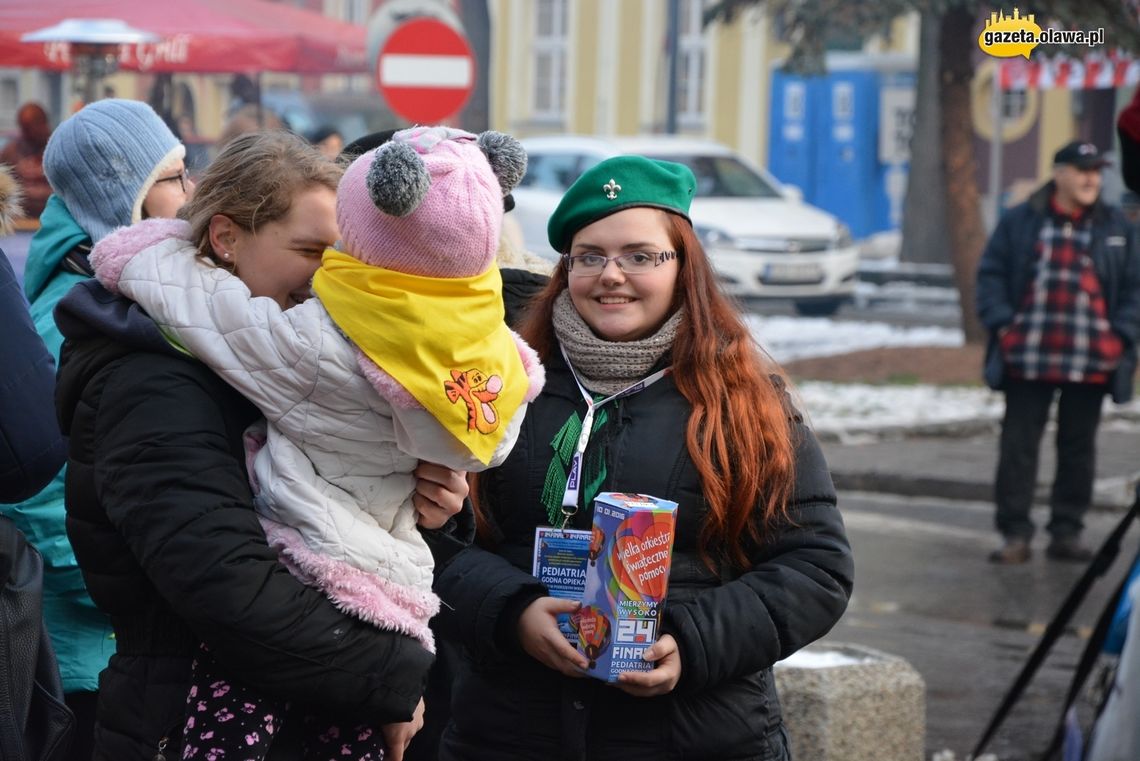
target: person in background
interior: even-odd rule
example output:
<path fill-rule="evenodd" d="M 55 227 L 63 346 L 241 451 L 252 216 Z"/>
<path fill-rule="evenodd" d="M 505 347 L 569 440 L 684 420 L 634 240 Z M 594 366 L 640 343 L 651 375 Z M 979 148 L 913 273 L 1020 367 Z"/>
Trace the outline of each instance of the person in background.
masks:
<path fill-rule="evenodd" d="M 4 373 L 0 381 L 0 503 L 19 502 L 39 492 L 59 470 L 66 456 L 66 443 L 59 431 L 54 408 L 55 364 L 32 322 L 25 297 L 6 255 L 0 249 L 0 322 L 4 327 L 0 332 L 0 361 Z M 7 167 L 0 166 L 0 235 L 10 234 L 15 217 L 19 216 L 20 189 Z"/>
<path fill-rule="evenodd" d="M 393 128 L 366 134 L 347 144 L 336 159 L 345 166 L 352 163 L 357 157 L 370 150 L 378 148 L 391 140 L 395 133 L 404 128 Z"/>
<path fill-rule="evenodd" d="M 238 136 L 252 132 L 273 131 L 287 128 L 285 122 L 275 113 L 267 108 L 252 103 L 244 105 L 229 113 L 221 131 L 214 143 L 214 150 L 218 152 Z"/>
<path fill-rule="evenodd" d="M 1140 724 L 1136 719 L 1140 712 L 1140 557 L 1138 555 L 1122 588 L 1103 651 L 1120 656 L 1114 675 L 1091 733 L 1084 761 L 1124 761 L 1140 757 Z M 1122 209 L 1133 225 L 1140 223 L 1140 88 L 1118 116 L 1117 128 L 1121 149 L 1121 174 L 1128 188 L 1121 200 Z"/>
<path fill-rule="evenodd" d="M 17 114 L 17 121 L 20 134 L 0 151 L 0 164 L 10 165 L 23 191 L 23 218 L 36 221 L 42 213 L 47 200 L 52 191 L 44 172 L 43 163 L 44 152 L 52 131 L 47 113 L 41 105 L 29 102 L 21 106 Z"/>
<path fill-rule="evenodd" d="M 528 410 L 518 442 L 503 465 L 479 474 L 472 488 L 481 527 L 476 542 L 439 566 L 436 589 L 444 605 L 438 627 L 464 647 L 463 664 L 454 677 L 451 718 L 438 753 L 441 761 L 570 758 L 644 760 L 666 758 L 787 760 L 787 738 L 770 667 L 829 631 L 845 609 L 853 586 L 853 561 L 830 476 L 816 439 L 793 407 L 778 368 L 761 352 L 737 311 L 723 294 L 687 215 L 697 180 L 684 165 L 625 155 L 604 161 L 584 173 L 567 191 L 548 223 L 550 243 L 564 254 L 545 290 L 529 305 L 520 333 L 537 351 L 547 370 L 546 387 Z M 583 677 L 587 659 L 563 638 L 556 616 L 576 610 L 578 602 L 555 599 L 531 572 L 536 527 L 589 528 L 595 495 L 604 490 L 647 494 L 679 503 L 668 594 L 656 643 L 644 654 L 654 669 L 623 674 L 614 686 Z"/>
<path fill-rule="evenodd" d="M 320 153 L 330 160 L 336 160 L 345 146 L 343 137 L 337 129 L 328 124 L 317 129 L 307 137 L 309 141 Z"/>
<path fill-rule="evenodd" d="M 1132 399 L 1140 324 L 1140 235 L 1119 210 L 1100 199 L 1102 169 L 1107 163 L 1093 143 L 1073 141 L 1054 154 L 1053 179 L 1000 219 L 984 251 L 977 275 L 977 312 L 990 334 L 984 369 L 986 384 L 1005 393 L 1005 403 L 995 484 L 995 523 L 1004 543 L 988 557 L 997 564 L 1021 564 L 1031 557 L 1030 543 L 1035 530 L 1030 515 L 1037 475 L 1041 438 L 1055 397 L 1059 397 L 1057 416 L 1057 463 L 1050 499 L 1048 559 L 1087 563 L 1093 552 L 1079 541 L 1095 478 L 1095 442 L 1105 394 L 1120 404 Z"/>
<path fill-rule="evenodd" d="M 503 281 L 503 298 L 507 324 L 514 326 L 522 325 L 528 305 L 546 287 L 554 268 L 553 263 L 523 248 L 517 237 L 508 232 L 508 223 L 513 221 L 509 214 L 504 219 L 504 228 L 496 258 Z M 509 194 L 505 199 L 507 212 L 513 207 L 513 198 Z M 513 226 L 517 229 L 517 223 Z"/>
<path fill-rule="evenodd" d="M 25 288 L 35 326 L 57 363 L 63 339 L 52 312 L 70 288 L 92 275 L 86 256 L 92 245 L 114 229 L 148 217 L 172 217 L 188 199 L 194 187 L 185 175 L 184 149 L 159 116 L 146 103 L 108 98 L 88 105 L 58 125 L 44 152 L 44 170 L 53 190 L 41 218 L 41 226 L 31 241 L 25 271 Z M 109 621 L 92 603 L 65 532 L 64 467 L 40 493 L 22 503 L 2 508 L 44 556 L 44 611 L 56 651 L 67 701 L 78 719 L 71 759 L 90 761 L 99 675 L 115 646 Z"/>
<path fill-rule="evenodd" d="M 210 160 L 209 141 L 204 140 L 197 134 L 194 117 L 190 114 L 183 113 L 176 120 L 177 135 L 186 148 L 186 167 L 191 176 L 195 177 L 206 168 Z"/>
<path fill-rule="evenodd" d="M 1125 186 L 1134 192 L 1140 194 L 1140 88 L 1136 89 L 1130 102 L 1119 113 L 1116 122 L 1121 154 L 1121 173 Z"/>

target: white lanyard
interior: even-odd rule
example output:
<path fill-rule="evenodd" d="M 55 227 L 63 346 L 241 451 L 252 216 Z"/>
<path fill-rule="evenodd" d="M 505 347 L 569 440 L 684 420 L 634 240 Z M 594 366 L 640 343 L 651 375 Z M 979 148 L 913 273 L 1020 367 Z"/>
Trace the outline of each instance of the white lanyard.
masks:
<path fill-rule="evenodd" d="M 583 457 L 591 435 L 596 410 L 611 401 L 640 392 L 671 373 L 671 365 L 652 374 L 616 393 L 598 401 L 594 401 L 590 393 L 584 388 L 563 348 L 562 354 L 580 392 L 587 404 L 587 410 L 582 425 L 575 452 L 573 456 L 562 503 L 563 527 L 577 511 L 578 507 Z"/>

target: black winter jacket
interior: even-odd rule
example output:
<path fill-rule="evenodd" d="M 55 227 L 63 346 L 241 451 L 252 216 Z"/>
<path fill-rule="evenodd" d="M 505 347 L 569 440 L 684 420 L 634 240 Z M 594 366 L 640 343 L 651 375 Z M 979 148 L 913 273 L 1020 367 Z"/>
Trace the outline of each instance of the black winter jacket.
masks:
<path fill-rule="evenodd" d="M 374 724 L 409 720 L 420 697 L 432 658 L 414 639 L 375 628 L 341 613 L 321 592 L 300 583 L 276 560 L 254 513 L 243 463 L 242 432 L 259 412 L 205 366 L 171 350 L 142 311 L 91 282 L 78 285 L 57 308 L 57 321 L 67 339 L 62 352 L 58 399 L 61 422 L 71 438 L 67 482 L 68 533 L 93 601 L 112 618 L 117 650 L 100 679 L 96 758 L 117 761 L 151 761 L 164 737 L 166 758 L 179 758 L 191 658 L 202 640 L 233 677 L 271 696 L 292 700 L 298 709 L 317 705 L 319 714 Z M 273 759 L 286 757 L 290 742 L 274 743 Z"/>
<path fill-rule="evenodd" d="M 1013 321 L 1036 270 L 1040 231 L 1045 222 L 1055 187 L 1052 181 L 1035 192 L 1028 201 L 1012 209 L 1001 218 L 985 249 L 977 273 L 976 306 L 979 319 L 990 332 L 984 367 L 984 379 L 991 388 L 1001 389 L 1004 381 L 1004 361 L 998 341 L 998 330 Z M 1113 331 L 1124 340 L 1124 353 L 1109 382 L 1109 390 L 1114 401 L 1124 403 L 1131 399 L 1137 360 L 1137 342 L 1140 337 L 1140 233 L 1119 210 L 1098 200 L 1092 208 L 1092 238 L 1090 254 L 1105 300 L 1108 320 Z"/>
<path fill-rule="evenodd" d="M 590 448 L 603 447 L 608 474 L 601 490 L 646 493 L 678 502 L 678 521 L 663 629 L 677 639 L 682 660 L 682 677 L 673 694 L 649 699 L 636 698 L 596 680 L 567 678 L 539 664 L 520 649 L 515 632 L 522 608 L 546 590 L 530 572 L 535 526 L 548 524 L 540 499 L 555 434 L 575 409 L 582 416 L 585 405 L 561 356 L 547 363 L 546 389 L 528 410 L 517 444 L 505 464 L 483 475 L 484 506 L 494 527 L 492 541 L 460 551 L 439 573 L 436 589 L 446 604 L 440 627 L 459 639 L 465 648 L 465 666 L 455 682 L 451 724 L 443 737 L 441 760 L 603 759 L 700 759 L 766 761 L 785 758 L 782 720 L 770 666 L 826 633 L 844 612 L 854 579 L 852 558 L 827 466 L 811 430 L 798 425 L 797 477 L 789 524 L 762 546 L 749 550 L 753 565 L 742 574 L 710 572 L 698 556 L 697 538 L 704 514 L 699 476 L 685 448 L 684 432 L 690 408 L 669 377 L 610 405 L 609 422 L 590 439 Z M 593 510 L 579 509 L 573 526 L 589 527 Z"/>

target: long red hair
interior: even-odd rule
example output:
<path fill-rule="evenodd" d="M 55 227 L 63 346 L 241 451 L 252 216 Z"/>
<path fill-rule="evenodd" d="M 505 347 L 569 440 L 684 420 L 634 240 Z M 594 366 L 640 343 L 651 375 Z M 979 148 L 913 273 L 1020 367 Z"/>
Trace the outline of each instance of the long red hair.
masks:
<path fill-rule="evenodd" d="M 686 429 L 686 445 L 701 480 L 707 511 L 700 537 L 700 552 L 711 568 L 720 558 L 741 569 L 748 566 L 747 541 L 759 544 L 775 523 L 785 517 L 794 477 L 794 445 L 786 392 L 771 379 L 780 370 L 761 353 L 739 312 L 718 287 L 714 271 L 690 223 L 678 215 L 662 212 L 668 220 L 670 241 L 681 256 L 674 304 L 685 309 L 672 350 L 673 380 L 692 408 Z M 554 301 L 568 285 L 565 266 L 557 266 L 546 288 L 530 303 L 519 332 L 545 362 L 560 352 L 553 328 Z M 477 486 L 471 490 L 478 505 Z"/>

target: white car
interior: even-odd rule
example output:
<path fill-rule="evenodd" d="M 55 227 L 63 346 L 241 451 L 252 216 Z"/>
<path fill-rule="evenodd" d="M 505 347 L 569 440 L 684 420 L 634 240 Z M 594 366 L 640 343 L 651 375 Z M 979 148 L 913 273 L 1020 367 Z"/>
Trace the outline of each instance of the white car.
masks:
<path fill-rule="evenodd" d="M 854 294 L 858 255 L 847 228 L 833 216 L 804 202 L 798 189 L 785 186 L 726 147 L 715 142 L 665 136 L 600 138 L 580 136 L 550 136 L 522 140 L 529 161 L 526 175 L 513 193 L 516 205 L 512 214 L 520 225 L 527 249 L 553 260 L 560 255 L 547 243 L 546 224 L 566 188 L 585 170 L 609 157 L 631 153 L 689 165 L 697 178 L 697 191 L 690 211 L 694 226 L 727 293 L 744 298 L 791 298 L 800 314 L 825 315 L 833 313 Z"/>

